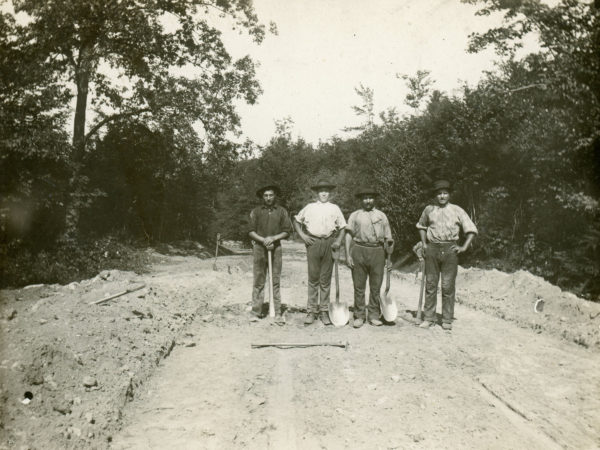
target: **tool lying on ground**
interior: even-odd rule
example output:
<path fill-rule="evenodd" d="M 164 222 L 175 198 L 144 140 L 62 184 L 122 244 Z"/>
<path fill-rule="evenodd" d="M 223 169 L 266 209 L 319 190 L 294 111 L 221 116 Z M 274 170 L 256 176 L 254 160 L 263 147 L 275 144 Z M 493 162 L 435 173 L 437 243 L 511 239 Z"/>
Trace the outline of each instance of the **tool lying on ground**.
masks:
<path fill-rule="evenodd" d="M 273 268 L 272 259 L 272 250 L 268 250 L 268 263 L 269 285 L 269 317 L 274 318 L 275 316 L 275 311 L 273 293 L 273 283 L 272 266 Z"/>
<path fill-rule="evenodd" d="M 215 258 L 214 261 L 212 269 L 216 271 L 217 269 L 217 260 L 219 247 L 220 241 L 220 233 L 217 233 L 216 242 Z"/>
<path fill-rule="evenodd" d="M 330 301 L 328 309 L 329 313 L 329 317 L 334 326 L 339 327 L 343 327 L 348 323 L 349 319 L 349 312 L 348 307 L 346 303 L 341 303 L 340 300 L 339 275 L 338 270 L 339 250 L 334 252 L 334 269 L 336 289 L 335 302 Z"/>
<path fill-rule="evenodd" d="M 350 344 L 347 340 L 345 343 L 340 342 L 338 343 L 323 342 L 321 343 L 269 343 L 255 344 L 251 344 L 251 348 L 255 349 L 259 348 L 274 347 L 283 349 L 294 348 L 304 348 L 320 346 L 327 346 L 344 348 L 346 350 L 349 348 Z"/>
<path fill-rule="evenodd" d="M 108 301 L 129 293 L 134 292 L 143 288 L 146 286 L 145 283 L 141 283 L 143 284 L 139 285 L 129 288 L 126 290 L 105 298 L 91 302 L 90 301 L 89 305 L 96 305 L 104 303 Z"/>
<path fill-rule="evenodd" d="M 391 263 L 391 254 L 388 252 L 386 262 L 386 287 L 384 293 L 380 297 L 380 305 L 383 317 L 388 322 L 392 322 L 396 319 L 398 312 L 397 306 L 395 302 L 389 295 L 390 285 Z"/>

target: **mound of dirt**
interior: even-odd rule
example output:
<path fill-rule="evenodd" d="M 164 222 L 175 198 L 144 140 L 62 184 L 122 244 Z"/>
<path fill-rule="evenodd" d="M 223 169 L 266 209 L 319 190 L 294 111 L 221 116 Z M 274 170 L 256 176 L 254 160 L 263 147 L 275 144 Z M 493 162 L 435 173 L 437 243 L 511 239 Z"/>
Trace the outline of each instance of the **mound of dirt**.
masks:
<path fill-rule="evenodd" d="M 526 271 L 519 271 L 510 274 L 494 270 L 485 270 L 474 268 L 464 269 L 460 267 L 457 282 L 457 302 L 465 304 L 472 308 L 484 311 L 514 322 L 520 326 L 552 334 L 586 347 L 600 350 L 600 304 L 593 303 L 569 293 Z"/>
<path fill-rule="evenodd" d="M 109 443 L 118 424 L 123 405 L 134 396 L 137 389 L 150 375 L 158 363 L 170 353 L 182 328 L 209 302 L 201 287 L 211 283 L 207 278 L 194 289 L 178 292 L 177 284 L 167 277 L 149 276 L 144 279 L 132 272 L 104 271 L 94 278 L 67 285 L 36 285 L 17 290 L 0 290 L 0 306 L 2 325 L 0 356 L 0 397 L 2 401 L 0 432 L 0 448 L 102 448 Z M 146 287 L 98 304 L 91 304 L 142 285 Z"/>

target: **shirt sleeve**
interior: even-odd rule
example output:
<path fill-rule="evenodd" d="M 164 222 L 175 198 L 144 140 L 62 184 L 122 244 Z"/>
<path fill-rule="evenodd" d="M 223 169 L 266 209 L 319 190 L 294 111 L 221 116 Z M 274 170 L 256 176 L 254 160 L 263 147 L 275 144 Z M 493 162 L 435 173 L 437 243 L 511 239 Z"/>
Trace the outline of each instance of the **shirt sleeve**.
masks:
<path fill-rule="evenodd" d="M 457 206 L 457 213 L 460 224 L 465 235 L 466 234 L 471 233 L 478 234 L 478 230 L 473 222 L 466 212 L 461 208 Z"/>
<path fill-rule="evenodd" d="M 295 220 L 301 224 L 304 224 L 305 222 L 306 211 L 309 205 L 306 205 L 294 218 Z"/>
<path fill-rule="evenodd" d="M 280 225 L 279 223 L 280 232 L 286 232 L 290 234 L 291 235 L 293 230 L 289 215 L 286 209 L 285 208 L 281 208 Z"/>
<path fill-rule="evenodd" d="M 384 235 L 385 239 L 389 241 L 393 241 L 392 235 L 391 233 L 391 229 L 387 216 L 384 214 L 382 214 L 383 218 L 383 223 Z"/>
<path fill-rule="evenodd" d="M 426 231 L 429 225 L 429 214 L 431 210 L 430 206 L 427 206 L 423 211 L 423 212 L 416 226 L 419 230 L 424 230 Z"/>
<path fill-rule="evenodd" d="M 356 211 L 352 213 L 351 213 L 349 217 L 348 221 L 345 227 L 346 231 L 349 232 L 354 238 L 355 232 L 354 227 L 355 229 L 356 215 Z"/>
<path fill-rule="evenodd" d="M 256 232 L 257 230 L 257 214 L 254 208 L 250 213 L 249 218 L 248 229 L 248 233 L 252 232 L 252 231 Z"/>
<path fill-rule="evenodd" d="M 345 229 L 347 225 L 347 223 L 340 208 L 336 204 L 336 210 L 337 208 L 336 214 L 337 216 L 335 222 L 339 230 L 340 229 Z"/>

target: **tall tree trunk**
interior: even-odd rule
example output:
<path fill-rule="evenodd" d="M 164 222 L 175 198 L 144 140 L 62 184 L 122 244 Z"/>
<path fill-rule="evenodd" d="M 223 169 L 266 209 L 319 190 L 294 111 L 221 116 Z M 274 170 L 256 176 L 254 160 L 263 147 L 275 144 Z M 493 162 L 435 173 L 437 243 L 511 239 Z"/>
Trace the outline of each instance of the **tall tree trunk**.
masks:
<path fill-rule="evenodd" d="M 64 240 L 73 241 L 77 239 L 77 231 L 79 223 L 80 211 L 84 193 L 84 188 L 81 177 L 82 166 L 85 149 L 85 132 L 87 105 L 89 83 L 93 65 L 91 47 L 83 47 L 80 53 L 79 64 L 76 70 L 75 78 L 77 91 L 77 95 L 72 144 L 73 148 L 72 160 L 73 166 L 73 174 L 70 183 L 71 197 L 66 211 Z"/>

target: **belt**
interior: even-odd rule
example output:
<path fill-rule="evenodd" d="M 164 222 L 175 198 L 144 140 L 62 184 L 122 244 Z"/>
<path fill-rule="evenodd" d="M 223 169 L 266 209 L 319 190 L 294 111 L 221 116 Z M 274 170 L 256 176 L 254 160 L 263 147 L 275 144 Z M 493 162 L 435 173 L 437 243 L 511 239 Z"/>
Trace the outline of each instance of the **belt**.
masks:
<path fill-rule="evenodd" d="M 307 232 L 308 235 L 313 238 L 318 239 L 327 239 L 331 237 L 335 234 L 335 231 L 330 234 L 326 236 L 316 236 L 312 234 Z"/>
<path fill-rule="evenodd" d="M 457 241 L 450 241 L 448 242 L 440 242 L 436 243 L 432 242 L 429 242 L 428 245 L 438 246 L 442 247 L 443 246 L 447 246 L 456 245 L 457 243 Z"/>
<path fill-rule="evenodd" d="M 377 248 L 382 247 L 385 245 L 382 243 L 366 243 L 362 242 L 354 241 L 355 244 L 359 246 L 371 248 Z"/>

